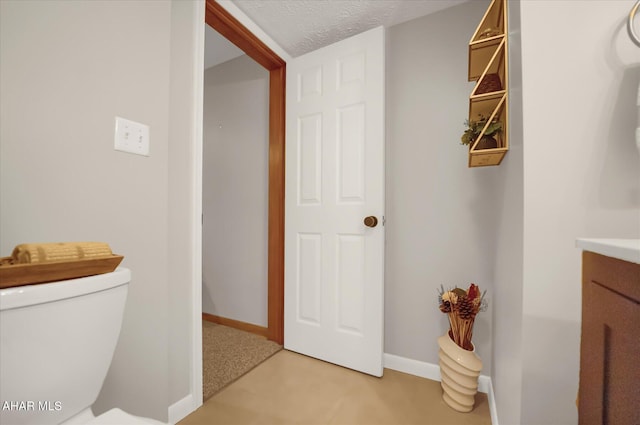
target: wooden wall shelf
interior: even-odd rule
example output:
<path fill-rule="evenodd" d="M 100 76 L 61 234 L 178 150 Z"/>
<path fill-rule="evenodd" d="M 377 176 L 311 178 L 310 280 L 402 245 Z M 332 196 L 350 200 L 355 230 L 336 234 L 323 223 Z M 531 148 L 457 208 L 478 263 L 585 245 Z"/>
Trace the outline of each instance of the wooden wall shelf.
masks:
<path fill-rule="evenodd" d="M 469 81 L 477 81 L 484 69 L 485 64 L 489 62 L 500 42 L 505 38 L 501 35 L 474 42 L 469 42 L 469 64 L 468 77 Z"/>
<path fill-rule="evenodd" d="M 469 57 L 468 80 L 477 82 L 469 98 L 469 120 L 476 120 L 481 116 L 490 118 L 487 124 L 478 137 L 469 147 L 469 167 L 499 165 L 509 148 L 508 133 L 508 48 L 507 25 L 507 0 L 492 0 L 486 12 L 469 43 Z M 495 117 L 503 123 L 502 133 L 498 139 L 498 147 L 490 149 L 478 149 L 479 142 L 488 126 Z"/>
<path fill-rule="evenodd" d="M 475 142 L 471 144 L 469 151 L 469 167 L 474 167 L 499 165 L 508 150 L 508 146 L 507 129 L 506 125 L 507 121 L 507 94 L 503 93 L 501 97 L 492 97 L 482 101 L 471 102 L 470 111 L 475 109 L 475 111 L 489 118 L 488 123 L 490 123 L 494 118 L 498 118 L 503 124 L 503 131 L 497 138 L 498 144 L 498 148 L 486 149 L 478 149 L 477 147 L 481 138 L 484 133 L 484 130 Z M 476 114 L 471 117 L 477 117 L 478 114 Z"/>

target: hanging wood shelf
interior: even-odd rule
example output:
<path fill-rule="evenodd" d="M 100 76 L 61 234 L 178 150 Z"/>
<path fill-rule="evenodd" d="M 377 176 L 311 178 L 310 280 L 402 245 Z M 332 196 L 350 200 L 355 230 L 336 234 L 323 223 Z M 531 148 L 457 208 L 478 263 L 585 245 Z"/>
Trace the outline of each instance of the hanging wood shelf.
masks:
<path fill-rule="evenodd" d="M 477 139 L 471 145 L 469 149 L 469 167 L 474 167 L 499 165 L 509 148 L 508 145 L 507 111 L 508 113 L 506 92 L 501 97 L 497 98 L 486 99 L 486 102 L 476 102 L 475 104 L 479 109 L 483 104 L 487 110 L 491 110 L 490 115 L 482 114 L 489 117 L 485 126 Z M 494 119 L 496 118 L 503 123 L 503 128 L 501 133 L 496 137 L 498 148 L 484 149 L 479 149 L 478 146 L 485 133 L 486 128 Z"/>
<path fill-rule="evenodd" d="M 477 81 L 481 74 L 485 66 L 493 55 L 496 49 L 504 39 L 503 35 L 493 37 L 469 43 L 469 60 L 468 81 Z"/>
<path fill-rule="evenodd" d="M 472 100 L 477 96 L 501 91 L 505 92 L 506 73 L 507 67 L 505 63 L 506 57 L 506 38 L 503 37 L 492 55 L 484 65 L 480 74 L 476 79 L 477 83 L 474 88 L 469 98 Z"/>
<path fill-rule="evenodd" d="M 499 165 L 509 148 L 508 133 L 508 48 L 507 25 L 507 0 L 492 0 L 486 12 L 469 43 L 469 57 L 468 80 L 477 82 L 469 98 L 469 120 L 477 120 L 481 118 L 488 118 L 487 123 L 475 141 L 470 144 L 468 166 L 473 167 Z M 487 128 L 494 119 L 498 119 L 502 124 L 502 132 L 497 138 L 498 148 L 482 149 L 478 148 Z"/>

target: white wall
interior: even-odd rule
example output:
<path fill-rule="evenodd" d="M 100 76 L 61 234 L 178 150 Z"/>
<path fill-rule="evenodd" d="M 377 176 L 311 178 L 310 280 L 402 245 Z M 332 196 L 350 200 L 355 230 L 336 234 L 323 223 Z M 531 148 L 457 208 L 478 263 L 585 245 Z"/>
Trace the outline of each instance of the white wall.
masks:
<path fill-rule="evenodd" d="M 625 22 L 634 0 L 619 1 L 583 1 L 576 7 L 576 1 L 521 1 L 524 156 L 524 178 L 523 353 L 522 424 L 554 424 L 575 423 L 577 416 L 575 402 L 578 385 L 581 302 L 581 252 L 573 246 L 577 237 L 640 238 L 640 160 L 634 141 L 637 109 L 636 96 L 640 79 L 640 52 L 626 33 Z"/>
<path fill-rule="evenodd" d="M 204 118 L 203 203 L 204 217 L 203 238 L 203 312 L 266 327 L 267 323 L 268 195 L 268 129 L 269 73 L 247 55 L 243 56 L 205 70 Z"/>
<path fill-rule="evenodd" d="M 192 369 L 199 367 L 192 364 L 192 354 L 193 339 L 202 340 L 197 333 L 201 326 L 199 304 L 195 305 L 197 312 L 193 311 L 197 289 L 192 287 L 193 281 L 200 281 L 200 268 L 194 253 L 201 237 L 199 208 L 193 202 L 195 196 L 194 179 L 195 153 L 202 145 L 193 145 L 198 131 L 195 127 L 197 121 L 194 98 L 203 101 L 197 90 L 202 90 L 202 68 L 194 69 L 194 58 L 199 54 L 201 66 L 203 53 L 196 50 L 202 47 L 203 39 L 200 46 L 196 43 L 197 31 L 204 32 L 196 11 L 204 15 L 204 3 L 200 1 L 179 1 L 171 1 L 171 45 L 168 168 L 168 200 L 169 310 L 169 406 L 189 395 L 193 387 L 199 384 L 190 380 Z M 196 335 L 192 335 L 192 319 L 197 318 Z"/>
<path fill-rule="evenodd" d="M 492 380 L 498 415 L 500 425 L 520 424 L 522 396 L 522 294 L 523 272 L 523 222 L 524 218 L 523 201 L 524 194 L 523 175 L 522 98 L 522 76 L 520 36 L 520 3 L 512 0 L 509 4 L 509 133 L 510 150 L 497 170 L 498 174 L 496 211 L 498 224 L 496 230 L 497 240 L 494 285 L 492 296 L 493 312 L 493 339 Z"/>
<path fill-rule="evenodd" d="M 116 405 L 131 413 L 166 420 L 168 396 L 167 318 L 168 314 L 168 233 L 167 229 L 168 145 L 171 3 L 167 1 L 79 2 L 53 1 L 0 2 L 0 196 L 1 255 L 9 255 L 13 246 L 21 242 L 99 240 L 110 243 L 114 251 L 125 256 L 123 264 L 133 272 L 120 338 L 111 367 L 96 405 L 97 414 Z M 151 130 L 151 156 L 147 158 L 113 151 L 114 119 L 116 115 L 148 124 Z"/>
<path fill-rule="evenodd" d="M 473 281 L 488 292 L 490 311 L 477 315 L 473 339 L 480 357 L 484 360 L 483 375 L 492 373 L 491 324 L 494 292 L 493 287 L 497 222 L 496 188 L 499 168 L 467 168 L 467 148 L 459 143 L 464 121 L 468 114 L 468 98 L 474 83 L 467 83 L 467 67 L 468 43 L 489 2 L 475 0 L 390 28 L 387 33 L 387 74 L 386 203 L 385 352 L 413 359 L 438 364 L 437 338 L 448 330 L 447 317 L 438 310 L 437 291 L 441 284 L 446 288 L 455 286 L 466 287 Z"/>

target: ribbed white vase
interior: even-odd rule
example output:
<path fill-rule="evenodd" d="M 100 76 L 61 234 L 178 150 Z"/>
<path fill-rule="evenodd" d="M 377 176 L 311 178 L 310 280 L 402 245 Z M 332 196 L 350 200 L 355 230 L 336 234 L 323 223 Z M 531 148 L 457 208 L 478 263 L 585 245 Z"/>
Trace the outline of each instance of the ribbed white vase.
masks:
<path fill-rule="evenodd" d="M 439 352 L 439 362 L 441 374 L 441 385 L 443 389 L 443 399 L 447 405 L 459 412 L 469 412 L 473 409 L 478 386 L 478 379 L 482 366 L 482 362 L 475 350 L 469 351 L 457 346 L 448 333 L 438 338 Z"/>

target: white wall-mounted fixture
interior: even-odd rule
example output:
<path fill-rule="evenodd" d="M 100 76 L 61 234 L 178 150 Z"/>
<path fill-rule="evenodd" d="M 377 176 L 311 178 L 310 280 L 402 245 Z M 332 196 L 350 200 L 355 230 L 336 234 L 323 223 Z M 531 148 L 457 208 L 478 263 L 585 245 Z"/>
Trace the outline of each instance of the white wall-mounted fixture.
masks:
<path fill-rule="evenodd" d="M 628 32 L 633 42 L 640 47 L 640 35 L 636 34 L 634 27 L 634 22 L 635 16 L 640 7 L 640 1 L 637 1 L 635 5 L 632 8 L 629 14 L 627 25 Z"/>
<path fill-rule="evenodd" d="M 638 87 L 637 100 L 637 125 L 635 137 L 636 139 L 636 144 L 639 151 L 640 153 L 640 83 Z"/>
<path fill-rule="evenodd" d="M 115 117 L 115 137 L 114 146 L 115 150 L 132 153 L 145 156 L 149 156 L 149 126 L 119 117 Z"/>

